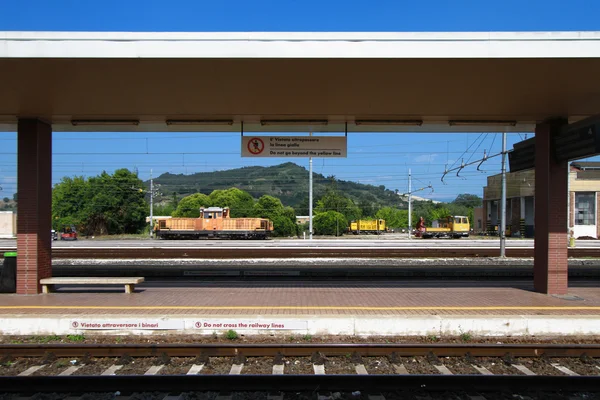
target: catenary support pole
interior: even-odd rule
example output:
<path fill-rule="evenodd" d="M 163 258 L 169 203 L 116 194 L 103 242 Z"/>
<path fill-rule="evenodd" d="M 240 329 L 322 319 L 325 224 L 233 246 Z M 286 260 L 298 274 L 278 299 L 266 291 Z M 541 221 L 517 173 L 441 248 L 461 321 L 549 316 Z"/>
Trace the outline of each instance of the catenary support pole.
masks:
<path fill-rule="evenodd" d="M 309 159 L 309 240 L 313 240 L 313 161 L 311 156 Z M 309 136 L 312 136 L 312 132 L 310 132 Z"/>
<path fill-rule="evenodd" d="M 408 180 L 408 239 L 411 239 L 412 223 L 412 200 L 411 173 L 411 169 L 409 169 Z"/>
<path fill-rule="evenodd" d="M 153 237 L 153 185 L 152 170 L 151 168 L 150 177 L 150 237 Z"/>
<path fill-rule="evenodd" d="M 506 196 L 507 198 L 506 189 L 506 158 L 507 154 L 506 149 L 506 132 L 502 132 L 502 164 L 501 171 L 502 175 L 501 202 L 501 217 L 499 233 L 500 237 L 500 257 L 505 257 L 506 235 Z"/>

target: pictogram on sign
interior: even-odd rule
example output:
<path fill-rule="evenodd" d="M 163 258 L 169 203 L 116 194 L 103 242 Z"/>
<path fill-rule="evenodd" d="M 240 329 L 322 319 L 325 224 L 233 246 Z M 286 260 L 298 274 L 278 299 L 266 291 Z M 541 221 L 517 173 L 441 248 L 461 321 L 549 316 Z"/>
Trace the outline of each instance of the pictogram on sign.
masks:
<path fill-rule="evenodd" d="M 247 146 L 249 152 L 255 155 L 261 154 L 263 151 L 265 146 L 263 140 L 255 137 L 250 139 Z"/>

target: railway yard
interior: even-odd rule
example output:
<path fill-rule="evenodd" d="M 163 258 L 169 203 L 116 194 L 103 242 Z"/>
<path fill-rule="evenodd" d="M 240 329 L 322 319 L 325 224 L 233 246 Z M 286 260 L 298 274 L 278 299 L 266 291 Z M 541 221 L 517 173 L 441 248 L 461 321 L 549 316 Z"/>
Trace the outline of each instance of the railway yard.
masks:
<path fill-rule="evenodd" d="M 230 241 L 85 240 L 53 243 L 53 276 L 143 276 L 145 281 L 137 285 L 132 295 L 110 286 L 58 285 L 50 295 L 15 297 L 7 294 L 0 308 L 0 323 L 5 327 L 0 342 L 0 385 L 3 399 L 45 398 L 56 399 L 258 399 L 274 400 L 293 399 L 420 399 L 600 399 L 600 345 L 597 340 L 600 299 L 597 289 L 600 278 L 600 246 L 594 241 L 581 241 L 569 251 L 569 296 L 545 296 L 532 292 L 533 265 L 531 240 L 508 241 L 507 258 L 498 258 L 497 240 L 419 240 L 379 239 Z M 0 240 L 1 251 L 14 251 L 14 240 Z"/>

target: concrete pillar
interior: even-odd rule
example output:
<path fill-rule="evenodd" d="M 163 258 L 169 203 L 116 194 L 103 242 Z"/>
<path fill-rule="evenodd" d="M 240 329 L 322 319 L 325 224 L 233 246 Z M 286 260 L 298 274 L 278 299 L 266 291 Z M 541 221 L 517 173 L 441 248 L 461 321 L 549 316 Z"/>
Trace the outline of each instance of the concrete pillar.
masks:
<path fill-rule="evenodd" d="M 552 135 L 561 127 L 560 123 L 550 122 L 537 125 L 535 133 L 535 194 L 534 287 L 537 292 L 549 294 L 566 294 L 568 289 L 567 236 L 567 206 L 568 184 L 568 161 L 556 162 L 552 153 Z"/>
<path fill-rule="evenodd" d="M 510 198 L 511 206 L 511 216 L 510 214 L 511 233 L 513 236 L 518 232 L 520 232 L 521 220 L 520 222 L 521 206 L 521 197 L 516 197 L 511 199 Z"/>
<path fill-rule="evenodd" d="M 18 124 L 18 208 L 17 231 L 17 294 L 36 294 L 41 293 L 40 279 L 50 277 L 52 273 L 51 266 L 51 170 L 52 148 L 52 131 L 50 125 L 36 119 L 19 119 Z"/>

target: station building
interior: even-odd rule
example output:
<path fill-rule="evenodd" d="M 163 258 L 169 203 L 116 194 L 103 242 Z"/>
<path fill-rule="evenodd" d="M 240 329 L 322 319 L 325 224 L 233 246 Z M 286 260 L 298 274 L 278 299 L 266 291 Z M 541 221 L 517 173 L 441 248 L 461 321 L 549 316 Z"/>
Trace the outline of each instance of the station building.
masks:
<path fill-rule="evenodd" d="M 575 238 L 591 237 L 596 239 L 600 237 L 600 223 L 598 211 L 600 198 L 598 194 L 600 190 L 600 162 L 572 162 L 569 167 L 567 208 L 568 206 L 568 232 L 572 231 Z M 535 182 L 535 170 L 527 170 L 507 174 L 507 194 L 506 213 L 507 236 L 533 237 L 535 230 L 534 214 Z M 474 231 L 481 232 L 496 233 L 500 224 L 501 214 L 501 173 L 489 177 L 483 191 L 483 206 L 480 213 L 475 212 Z"/>
<path fill-rule="evenodd" d="M 12 211 L 0 211 L 0 238 L 14 238 L 16 235 L 16 225 L 17 227 L 16 214 Z"/>
<path fill-rule="evenodd" d="M 296 223 L 299 225 L 304 224 L 309 222 L 310 216 L 296 216 Z"/>

